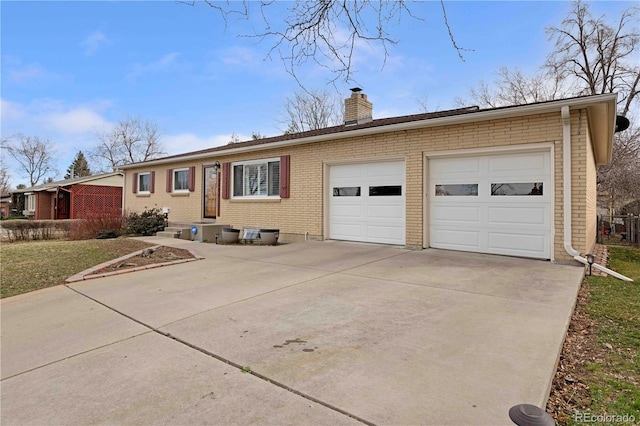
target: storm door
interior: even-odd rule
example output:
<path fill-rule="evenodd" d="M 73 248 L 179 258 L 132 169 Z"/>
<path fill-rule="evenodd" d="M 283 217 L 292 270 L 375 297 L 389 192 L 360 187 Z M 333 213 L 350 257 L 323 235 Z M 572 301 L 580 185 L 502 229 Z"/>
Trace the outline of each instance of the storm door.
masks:
<path fill-rule="evenodd" d="M 218 211 L 218 194 L 219 190 L 218 181 L 218 168 L 214 166 L 204 166 L 204 212 L 203 216 L 206 218 L 216 218 Z"/>

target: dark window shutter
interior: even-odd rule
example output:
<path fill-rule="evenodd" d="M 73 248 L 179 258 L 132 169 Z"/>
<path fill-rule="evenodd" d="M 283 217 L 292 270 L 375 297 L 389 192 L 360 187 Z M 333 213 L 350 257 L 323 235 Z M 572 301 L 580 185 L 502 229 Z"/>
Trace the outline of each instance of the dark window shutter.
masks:
<path fill-rule="evenodd" d="M 167 193 L 171 193 L 172 191 L 172 183 L 173 173 L 173 169 L 167 169 L 166 174 L 166 191 Z"/>
<path fill-rule="evenodd" d="M 290 198 L 290 155 L 280 156 L 280 198 Z"/>
<path fill-rule="evenodd" d="M 190 192 L 194 192 L 195 190 L 195 166 L 191 166 L 189 169 L 188 184 L 188 188 Z"/>
<path fill-rule="evenodd" d="M 231 163 L 222 163 L 222 176 L 221 199 L 230 199 L 230 179 Z"/>
<path fill-rule="evenodd" d="M 154 193 L 155 183 L 155 171 L 151 171 L 150 174 L 150 193 Z"/>
<path fill-rule="evenodd" d="M 134 173 L 133 175 L 132 188 L 132 193 L 137 193 L 138 179 L 138 173 Z"/>

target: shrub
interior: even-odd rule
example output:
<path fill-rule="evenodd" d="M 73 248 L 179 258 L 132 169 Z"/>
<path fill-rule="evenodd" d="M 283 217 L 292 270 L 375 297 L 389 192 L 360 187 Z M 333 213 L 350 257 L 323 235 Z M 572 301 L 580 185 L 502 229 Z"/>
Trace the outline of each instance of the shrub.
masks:
<path fill-rule="evenodd" d="M 105 238 L 103 235 L 115 235 L 115 237 L 108 237 L 110 238 L 114 238 L 121 235 L 123 233 L 124 223 L 124 219 L 122 216 L 106 215 L 96 215 L 81 219 L 72 221 L 68 228 L 68 238 L 72 240 L 84 240 L 88 239 Z"/>
<path fill-rule="evenodd" d="M 161 231 L 164 230 L 165 224 L 165 217 L 161 210 L 157 208 L 151 208 L 139 214 L 134 212 L 129 214 L 126 219 L 126 227 L 129 232 L 138 235 L 149 236 Z"/>
<path fill-rule="evenodd" d="M 59 234 L 55 232 L 56 228 L 56 221 L 50 220 L 13 220 L 9 221 L 3 222 L 2 227 L 7 231 L 9 242 L 17 241 L 40 240 L 40 239 L 45 240 L 52 239 Z"/>

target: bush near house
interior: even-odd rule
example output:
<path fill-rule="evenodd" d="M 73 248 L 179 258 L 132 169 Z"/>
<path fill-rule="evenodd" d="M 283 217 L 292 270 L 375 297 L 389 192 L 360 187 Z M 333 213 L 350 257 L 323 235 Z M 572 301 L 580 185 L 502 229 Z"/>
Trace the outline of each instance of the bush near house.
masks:
<path fill-rule="evenodd" d="M 129 214 L 126 219 L 126 227 L 129 233 L 138 235 L 149 236 L 164 230 L 166 218 L 160 209 L 156 208 L 145 210 L 145 211 L 139 214 L 134 212 Z"/>

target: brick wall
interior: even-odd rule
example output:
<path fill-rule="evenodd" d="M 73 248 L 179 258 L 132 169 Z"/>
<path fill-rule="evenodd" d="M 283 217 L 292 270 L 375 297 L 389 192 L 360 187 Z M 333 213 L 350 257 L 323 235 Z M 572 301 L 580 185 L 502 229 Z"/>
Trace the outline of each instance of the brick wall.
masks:
<path fill-rule="evenodd" d="M 421 247 L 426 244 L 423 240 L 425 178 L 424 173 L 424 152 L 481 148 L 538 143 L 551 143 L 555 145 L 553 162 L 555 169 L 555 259 L 570 259 L 563 249 L 562 136 L 562 121 L 559 112 L 415 130 L 391 132 L 381 135 L 364 136 L 341 140 L 257 151 L 237 155 L 213 156 L 209 159 L 127 170 L 125 182 L 125 208 L 130 211 L 140 211 L 145 208 L 165 206 L 171 208 L 170 221 L 202 221 L 203 203 L 203 166 L 208 164 L 261 159 L 290 155 L 291 161 L 290 198 L 273 200 L 220 200 L 220 211 L 216 222 L 235 226 L 254 226 L 280 228 L 283 234 L 308 235 L 312 238 L 323 238 L 325 197 L 323 172 L 325 165 L 351 159 L 362 160 L 406 159 L 406 244 L 410 247 Z M 592 227 L 587 205 L 587 188 L 592 186 L 593 176 L 589 174 L 593 164 L 587 158 L 594 153 L 587 149 L 587 117 L 585 112 L 571 111 L 573 145 L 572 149 L 574 206 L 573 211 L 573 246 L 583 252 L 591 243 L 593 235 L 586 232 Z M 167 168 L 196 166 L 195 192 L 178 196 L 165 192 L 165 177 Z M 133 194 L 131 190 L 132 174 L 155 170 L 155 189 L 152 195 Z"/>

